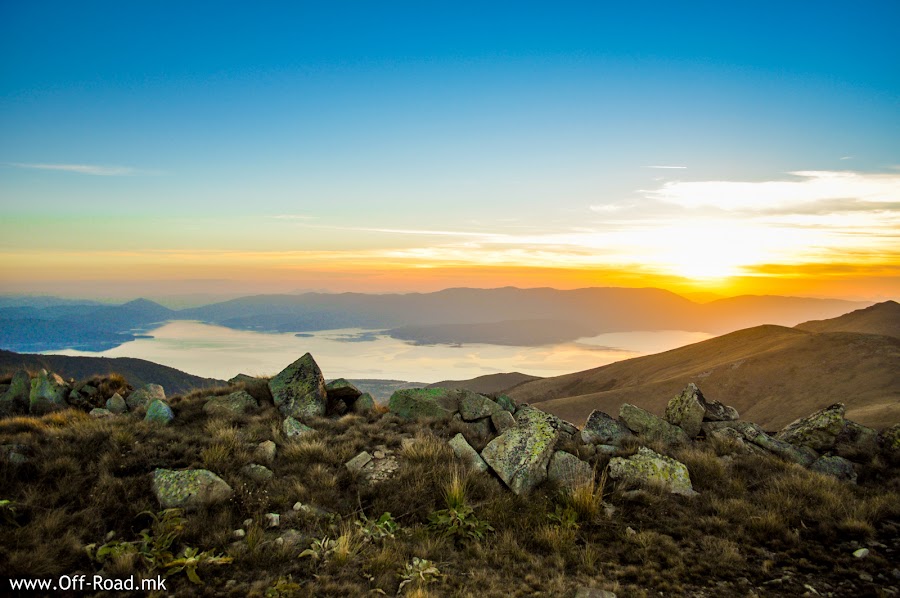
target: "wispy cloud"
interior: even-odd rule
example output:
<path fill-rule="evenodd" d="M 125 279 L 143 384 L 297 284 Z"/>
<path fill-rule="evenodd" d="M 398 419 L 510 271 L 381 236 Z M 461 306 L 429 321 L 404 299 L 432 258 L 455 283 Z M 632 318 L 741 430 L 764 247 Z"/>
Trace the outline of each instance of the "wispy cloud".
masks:
<path fill-rule="evenodd" d="M 687 169 L 687 166 L 679 165 L 649 165 L 644 168 L 657 169 Z"/>
<path fill-rule="evenodd" d="M 850 160 L 854 158 L 854 156 L 849 156 L 843 156 L 839 159 L 842 160 Z"/>
<path fill-rule="evenodd" d="M 132 167 L 108 165 L 72 164 L 28 163 L 23 163 L 14 162 L 5 164 L 17 168 L 68 172 L 96 176 L 130 176 L 144 174 L 158 174 L 152 171 L 140 170 Z"/>

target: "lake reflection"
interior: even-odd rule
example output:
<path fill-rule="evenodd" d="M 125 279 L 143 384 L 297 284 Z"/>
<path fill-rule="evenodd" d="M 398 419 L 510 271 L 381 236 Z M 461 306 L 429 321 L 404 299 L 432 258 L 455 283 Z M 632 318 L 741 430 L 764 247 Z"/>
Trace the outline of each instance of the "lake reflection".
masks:
<path fill-rule="evenodd" d="M 678 331 L 615 333 L 580 339 L 576 342 L 537 347 L 517 347 L 470 343 L 462 346 L 432 345 L 414 345 L 371 330 L 355 329 L 328 330 L 297 335 L 290 333 L 265 333 L 237 330 L 191 321 L 173 321 L 147 333 L 151 338 L 140 338 L 103 352 L 65 350 L 52 353 L 76 356 L 133 357 L 167 365 L 198 376 L 227 379 L 239 373 L 254 375 L 273 375 L 307 351 L 313 355 L 327 378 L 375 378 L 430 382 L 451 379 L 467 379 L 486 374 L 515 371 L 546 377 L 588 369 L 624 359 L 662 351 L 710 338 L 708 334 Z"/>

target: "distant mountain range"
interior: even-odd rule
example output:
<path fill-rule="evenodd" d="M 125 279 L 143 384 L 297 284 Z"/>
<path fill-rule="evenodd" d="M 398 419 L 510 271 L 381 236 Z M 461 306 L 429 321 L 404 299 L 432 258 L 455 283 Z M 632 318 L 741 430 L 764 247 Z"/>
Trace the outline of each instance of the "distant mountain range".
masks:
<path fill-rule="evenodd" d="M 197 320 L 230 328 L 268 332 L 301 332 L 352 327 L 385 330 L 393 337 L 421 344 L 449 344 L 480 343 L 523 346 L 559 343 L 609 332 L 661 330 L 701 331 L 716 334 L 765 323 L 791 326 L 807 320 L 830 318 L 870 304 L 839 300 L 765 296 L 742 296 L 700 304 L 661 289 L 591 288 L 574 290 L 501 288 L 497 289 L 471 289 L 461 288 L 429 293 L 374 295 L 354 293 L 252 296 L 183 310 L 173 310 L 143 299 L 116 306 L 64 301 L 55 304 L 47 297 L 0 302 L 0 348 L 23 352 L 37 352 L 72 348 L 96 352 L 117 346 L 167 320 Z"/>

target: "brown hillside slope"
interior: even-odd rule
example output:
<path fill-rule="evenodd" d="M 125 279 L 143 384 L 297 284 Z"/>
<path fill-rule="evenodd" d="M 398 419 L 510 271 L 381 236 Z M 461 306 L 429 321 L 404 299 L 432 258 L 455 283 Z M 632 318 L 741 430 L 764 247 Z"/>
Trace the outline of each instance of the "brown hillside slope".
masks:
<path fill-rule="evenodd" d="M 483 375 L 469 380 L 450 380 L 442 381 L 428 385 L 428 388 L 465 389 L 478 393 L 487 394 L 505 391 L 517 385 L 542 379 L 539 377 L 516 372 L 509 373 L 503 373 Z"/>
<path fill-rule="evenodd" d="M 857 310 L 835 318 L 823 320 L 815 320 L 802 323 L 796 326 L 797 329 L 813 332 L 852 332 L 872 334 L 878 334 L 900 338 L 900 304 L 895 301 L 886 301 L 866 308 Z"/>
<path fill-rule="evenodd" d="M 846 403 L 848 418 L 870 426 L 881 427 L 900 422 L 900 339 L 885 336 L 850 333 L 830 333 L 818 334 L 776 326 L 758 326 L 662 353 L 618 362 L 592 370 L 526 383 L 508 392 L 517 401 L 530 403 L 580 425 L 594 408 L 616 415 L 621 404 L 627 401 L 662 416 L 667 402 L 689 382 L 696 382 L 708 398 L 721 401 L 738 409 L 743 419 L 756 422 L 770 429 L 777 429 L 800 417 L 835 402 Z"/>

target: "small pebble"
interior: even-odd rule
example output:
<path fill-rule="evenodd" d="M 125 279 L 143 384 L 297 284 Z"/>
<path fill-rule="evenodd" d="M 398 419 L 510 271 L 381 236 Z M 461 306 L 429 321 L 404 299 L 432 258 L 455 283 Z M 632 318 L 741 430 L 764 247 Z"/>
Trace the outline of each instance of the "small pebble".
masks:
<path fill-rule="evenodd" d="M 866 548 L 862 548 L 853 552 L 853 556 L 860 559 L 865 558 L 869 555 L 870 551 Z"/>
<path fill-rule="evenodd" d="M 859 574 L 859 579 L 865 582 L 870 582 L 874 581 L 874 578 L 869 574 L 864 572 Z"/>
<path fill-rule="evenodd" d="M 385 458 L 385 454 L 383 451 L 377 450 L 373 452 L 373 457 L 376 459 L 383 459 Z"/>
<path fill-rule="evenodd" d="M 266 523 L 268 528 L 278 527 L 280 524 L 280 514 L 276 513 L 267 513 L 265 516 Z"/>
<path fill-rule="evenodd" d="M 292 509 L 295 511 L 299 511 L 303 509 L 303 505 L 302 502 L 298 501 L 293 505 Z"/>
<path fill-rule="evenodd" d="M 234 538 L 240 539 L 246 536 L 246 533 L 244 529 L 235 529 L 232 534 Z"/>
<path fill-rule="evenodd" d="M 244 520 L 243 525 L 244 528 L 248 528 L 249 527 L 253 524 L 253 519 L 251 518 L 247 518 L 249 519 Z"/>

